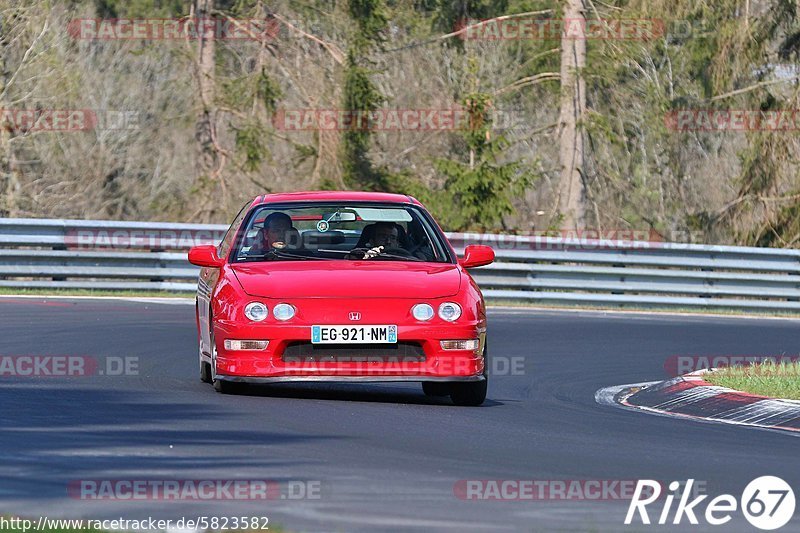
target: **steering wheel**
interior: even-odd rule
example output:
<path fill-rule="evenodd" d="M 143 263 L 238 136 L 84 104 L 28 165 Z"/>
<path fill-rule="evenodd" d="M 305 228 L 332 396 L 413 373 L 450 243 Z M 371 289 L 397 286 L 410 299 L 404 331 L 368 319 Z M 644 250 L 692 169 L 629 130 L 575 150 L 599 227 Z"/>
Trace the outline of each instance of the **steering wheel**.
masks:
<path fill-rule="evenodd" d="M 378 255 L 379 256 L 385 253 L 386 254 L 401 255 L 405 257 L 414 258 L 415 256 L 407 250 L 403 248 L 390 248 L 384 247 Z M 357 247 L 350 250 L 349 254 L 357 254 L 362 257 L 369 251 L 373 249 L 372 247 Z"/>
<path fill-rule="evenodd" d="M 407 257 L 414 257 L 412 253 L 408 250 L 404 248 L 396 247 L 398 248 L 391 247 L 393 248 L 384 248 L 383 253 L 397 255 L 401 255 Z"/>
<path fill-rule="evenodd" d="M 359 255 L 363 257 L 366 252 L 370 250 L 370 248 L 366 247 L 358 247 L 351 249 L 346 255 L 354 254 Z"/>
<path fill-rule="evenodd" d="M 419 250 L 419 249 L 428 244 L 428 240 L 427 236 L 423 236 L 421 240 L 407 251 L 411 254 L 413 254 Z"/>

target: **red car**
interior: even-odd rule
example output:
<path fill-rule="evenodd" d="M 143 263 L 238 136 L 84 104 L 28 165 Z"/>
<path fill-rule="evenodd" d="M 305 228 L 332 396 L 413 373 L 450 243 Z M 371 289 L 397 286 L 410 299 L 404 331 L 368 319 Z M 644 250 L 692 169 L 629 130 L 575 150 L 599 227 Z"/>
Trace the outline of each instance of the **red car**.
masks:
<path fill-rule="evenodd" d="M 421 381 L 426 395 L 449 396 L 456 405 L 479 405 L 485 400 L 487 387 L 486 314 L 482 294 L 466 269 L 492 263 L 495 252 L 488 246 L 469 245 L 460 260 L 435 221 L 417 199 L 399 194 L 327 191 L 263 195 L 246 204 L 237 215 L 219 246 L 196 246 L 189 251 L 189 262 L 201 267 L 196 301 L 201 379 L 220 392 L 235 392 L 242 383 L 301 381 L 367 382 L 374 381 Z"/>

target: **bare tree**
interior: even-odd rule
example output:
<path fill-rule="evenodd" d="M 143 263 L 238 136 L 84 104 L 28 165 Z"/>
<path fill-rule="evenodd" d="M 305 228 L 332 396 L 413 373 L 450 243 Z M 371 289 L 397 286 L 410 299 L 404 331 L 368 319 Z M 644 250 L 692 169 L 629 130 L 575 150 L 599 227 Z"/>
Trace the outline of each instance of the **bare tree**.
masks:
<path fill-rule="evenodd" d="M 574 29 L 579 27 L 582 35 L 585 25 L 585 8 L 583 0 L 567 0 L 564 12 L 565 24 L 561 40 L 561 73 L 560 112 L 558 133 L 560 174 L 557 208 L 562 217 L 562 228 L 571 229 L 582 226 L 584 222 L 584 194 L 583 177 L 584 155 L 583 124 L 586 108 L 585 84 L 581 72 L 586 62 L 586 39 L 575 35 Z"/>
<path fill-rule="evenodd" d="M 40 55 L 40 42 L 49 28 L 48 11 L 37 2 L 31 2 L 26 5 L 14 2 L 2 1 L 0 5 L 0 195 L 0 216 L 18 216 L 19 202 L 22 191 L 22 178 L 14 146 L 17 135 L 17 124 L 12 120 L 7 121 L 3 118 L 14 104 L 19 105 L 21 101 L 13 102 L 11 95 L 15 87 L 23 77 L 20 73 Z M 29 80 L 35 80 L 38 76 L 31 76 Z"/>
<path fill-rule="evenodd" d="M 216 45 L 214 32 L 203 30 L 203 22 L 211 17 L 215 9 L 214 0 L 194 0 L 192 8 L 192 14 L 198 28 L 198 52 L 196 69 L 198 81 L 199 97 L 201 108 L 198 114 L 195 125 L 195 137 L 197 150 L 195 167 L 196 179 L 200 184 L 212 187 L 214 178 L 219 178 L 224 193 L 225 189 L 223 179 L 219 169 L 219 154 L 215 146 L 215 127 L 213 113 L 213 108 L 215 93 L 215 51 Z"/>
<path fill-rule="evenodd" d="M 4 205 L 0 205 L 0 216 L 14 216 L 15 180 L 11 167 L 11 128 L 0 122 L 0 182 L 5 200 Z M 6 98 L 9 75 L 7 68 L 7 50 L 8 46 L 7 23 L 4 18 L 0 18 L 0 114 L 6 107 Z"/>

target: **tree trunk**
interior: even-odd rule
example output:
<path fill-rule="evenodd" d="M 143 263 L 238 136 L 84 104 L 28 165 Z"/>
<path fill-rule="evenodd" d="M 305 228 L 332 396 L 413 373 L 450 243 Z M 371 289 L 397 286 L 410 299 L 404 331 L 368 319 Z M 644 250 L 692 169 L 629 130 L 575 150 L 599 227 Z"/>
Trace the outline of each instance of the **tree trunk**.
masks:
<path fill-rule="evenodd" d="M 561 85 L 559 126 L 558 130 L 560 173 L 558 196 L 558 211 L 563 216 L 562 229 L 576 229 L 584 225 L 584 199 L 583 170 L 584 158 L 583 123 L 586 107 L 585 84 L 581 73 L 586 61 L 586 40 L 583 36 L 583 30 L 577 32 L 573 30 L 579 23 L 581 28 L 585 28 L 585 16 L 583 0 L 567 0 L 564 12 L 565 30 L 561 39 Z M 581 37 L 575 37 L 580 32 Z"/>
<path fill-rule="evenodd" d="M 212 109 L 215 92 L 215 43 L 213 31 L 207 32 L 198 29 L 198 58 L 197 69 L 201 107 L 195 126 L 195 135 L 197 154 L 195 169 L 196 173 L 195 177 L 198 182 L 203 183 L 213 175 L 218 165 L 218 156 L 214 143 L 214 127 L 212 115 Z M 203 21 L 212 17 L 214 7 L 214 0 L 194 0 L 193 7 L 193 15 L 199 27 Z"/>

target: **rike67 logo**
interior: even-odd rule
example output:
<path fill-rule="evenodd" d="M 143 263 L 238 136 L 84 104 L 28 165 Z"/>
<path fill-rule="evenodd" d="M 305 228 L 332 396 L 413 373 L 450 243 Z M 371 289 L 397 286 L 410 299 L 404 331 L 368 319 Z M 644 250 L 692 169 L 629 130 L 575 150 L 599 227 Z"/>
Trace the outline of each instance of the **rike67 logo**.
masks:
<path fill-rule="evenodd" d="M 705 511 L 701 513 L 702 505 L 709 495 L 699 495 L 690 500 L 694 479 L 689 479 L 684 483 L 676 481 L 671 482 L 656 521 L 659 525 L 667 524 L 672 516 L 671 523 L 675 525 L 681 524 L 684 517 L 689 524 L 698 525 L 698 514 L 710 525 L 724 525 L 731 520 L 733 514 L 740 510 L 750 524 L 761 530 L 775 530 L 787 524 L 792 518 L 795 508 L 795 496 L 791 486 L 782 479 L 774 476 L 762 476 L 751 481 L 745 488 L 739 500 L 729 494 L 722 494 L 705 503 Z M 638 480 L 624 523 L 630 526 L 637 514 L 643 524 L 652 524 L 647 506 L 659 501 L 650 511 L 657 510 L 662 494 L 662 484 L 654 480 Z M 673 502 L 678 501 L 673 513 Z"/>

